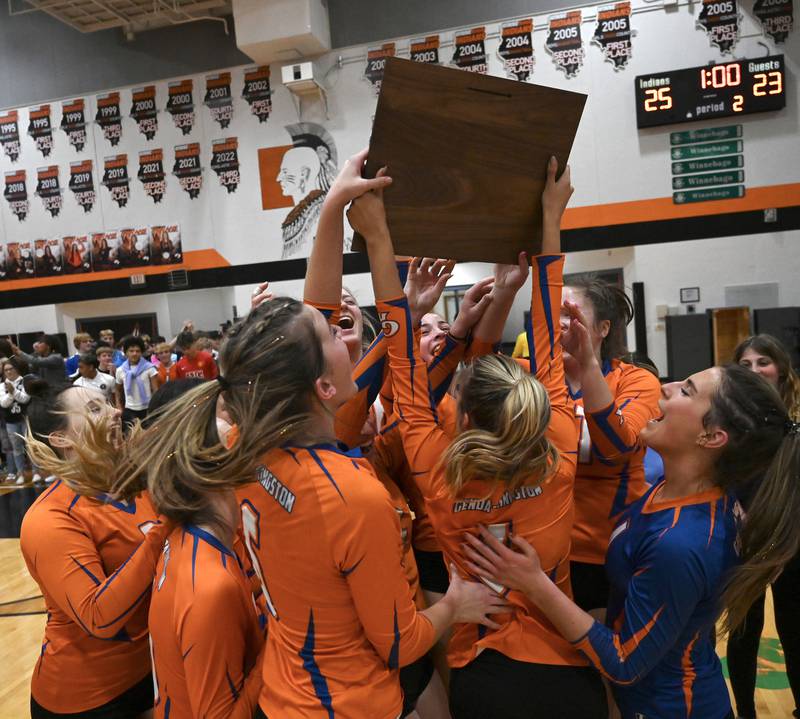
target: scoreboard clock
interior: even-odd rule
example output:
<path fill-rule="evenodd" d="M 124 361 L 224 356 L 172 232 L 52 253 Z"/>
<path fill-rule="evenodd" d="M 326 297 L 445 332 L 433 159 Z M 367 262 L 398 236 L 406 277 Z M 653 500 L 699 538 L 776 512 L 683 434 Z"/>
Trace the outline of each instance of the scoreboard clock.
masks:
<path fill-rule="evenodd" d="M 776 55 L 757 59 L 715 64 L 635 77 L 637 127 L 642 128 L 777 110 L 786 107 L 784 55 Z"/>

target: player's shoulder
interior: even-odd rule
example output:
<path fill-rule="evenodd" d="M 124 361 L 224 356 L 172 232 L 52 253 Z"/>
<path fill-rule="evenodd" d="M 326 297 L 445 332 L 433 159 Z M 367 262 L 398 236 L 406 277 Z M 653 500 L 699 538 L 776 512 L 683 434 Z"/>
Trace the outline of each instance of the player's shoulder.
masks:
<path fill-rule="evenodd" d="M 660 380 L 651 372 L 643 367 L 628 363 L 621 360 L 614 360 L 612 363 L 612 372 L 618 376 L 620 384 L 637 384 L 645 388 L 660 388 Z"/>
<path fill-rule="evenodd" d="M 359 448 L 350 449 L 340 444 L 324 444 L 303 448 L 309 459 L 307 465 L 311 474 L 317 479 L 323 482 L 323 486 L 330 485 L 349 504 L 357 503 L 361 505 L 384 502 L 389 495 L 376 476 L 371 464 L 363 455 Z"/>

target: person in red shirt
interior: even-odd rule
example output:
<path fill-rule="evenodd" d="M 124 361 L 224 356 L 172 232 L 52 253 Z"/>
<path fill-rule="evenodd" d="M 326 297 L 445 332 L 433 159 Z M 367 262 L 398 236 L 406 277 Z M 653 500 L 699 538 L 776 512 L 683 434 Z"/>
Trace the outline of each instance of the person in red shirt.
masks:
<path fill-rule="evenodd" d="M 210 353 L 198 349 L 196 335 L 190 331 L 183 331 L 176 337 L 176 346 L 184 354 L 169 370 L 170 380 L 190 378 L 198 378 L 208 380 L 218 377 L 218 370 L 216 362 Z"/>

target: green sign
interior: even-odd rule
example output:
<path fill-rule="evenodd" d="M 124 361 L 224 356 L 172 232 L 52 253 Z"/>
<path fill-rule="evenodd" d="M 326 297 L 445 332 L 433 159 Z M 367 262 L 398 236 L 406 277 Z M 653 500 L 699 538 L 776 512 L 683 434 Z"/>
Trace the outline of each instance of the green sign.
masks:
<path fill-rule="evenodd" d="M 740 183 L 744 182 L 744 171 L 740 170 L 718 173 L 708 173 L 692 175 L 687 175 L 673 178 L 672 185 L 674 190 L 707 187 Z"/>
<path fill-rule="evenodd" d="M 735 125 L 729 126 L 679 132 L 674 132 L 670 134 L 670 141 L 671 145 L 682 145 L 690 143 L 709 141 L 715 141 L 738 138 L 742 137 L 742 125 Z"/>
<path fill-rule="evenodd" d="M 721 171 L 743 167 L 743 155 L 737 155 L 724 157 L 689 160 L 672 163 L 672 175 L 678 175 L 700 172 L 711 171 Z"/>
<path fill-rule="evenodd" d="M 671 159 L 676 161 L 686 159 L 735 154 L 743 152 L 743 143 L 740 139 L 731 141 L 724 141 L 678 147 L 673 147 L 671 151 Z"/>
<path fill-rule="evenodd" d="M 743 185 L 732 185 L 728 186 L 704 189 L 686 190 L 673 193 L 673 200 L 674 204 L 682 204 L 709 201 L 742 198 L 745 194 L 745 189 Z"/>

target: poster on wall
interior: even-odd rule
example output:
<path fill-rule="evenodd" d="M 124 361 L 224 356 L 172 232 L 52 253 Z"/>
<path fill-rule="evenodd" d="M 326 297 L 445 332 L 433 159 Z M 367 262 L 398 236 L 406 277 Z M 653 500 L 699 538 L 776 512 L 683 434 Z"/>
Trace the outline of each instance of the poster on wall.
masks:
<path fill-rule="evenodd" d="M 621 70 L 626 67 L 632 56 L 632 38 L 635 33 L 631 27 L 631 4 L 628 0 L 611 5 L 599 7 L 597 13 L 596 26 L 592 42 L 600 47 L 606 60 L 612 63 L 615 70 Z"/>
<path fill-rule="evenodd" d="M 172 173 L 178 180 L 180 187 L 188 194 L 191 199 L 196 199 L 199 195 L 202 185 L 202 169 L 200 163 L 200 147 L 199 142 L 176 146 L 174 150 L 175 159 Z"/>
<path fill-rule="evenodd" d="M 120 268 L 119 252 L 120 240 L 120 233 L 116 230 L 91 233 L 91 262 L 93 271 L 103 271 L 116 269 Z"/>
<path fill-rule="evenodd" d="M 87 141 L 86 132 L 85 105 L 84 100 L 81 98 L 68 102 L 62 102 L 62 117 L 60 125 L 61 129 L 66 133 L 69 144 L 78 152 L 82 151 Z"/>
<path fill-rule="evenodd" d="M 35 265 L 32 244 L 29 240 L 21 242 L 8 242 L 6 245 L 6 275 L 8 279 L 26 279 L 35 277 Z"/>
<path fill-rule="evenodd" d="M 183 135 L 187 135 L 191 133 L 195 123 L 195 117 L 193 97 L 193 82 L 190 78 L 175 82 L 168 83 L 168 98 L 166 107 L 166 111 L 171 115 L 173 122 L 176 128 L 181 130 Z"/>
<path fill-rule="evenodd" d="M 166 182 L 165 173 L 163 167 L 163 149 L 139 151 L 139 167 L 137 176 L 142 184 L 146 195 L 152 199 L 157 205 L 162 199 L 166 192 Z"/>
<path fill-rule="evenodd" d="M 158 130 L 158 125 L 156 101 L 156 90 L 154 85 L 149 85 L 144 87 L 132 90 L 132 104 L 130 114 L 131 118 L 137 123 L 139 130 L 145 137 L 149 141 L 154 138 Z"/>
<path fill-rule="evenodd" d="M 20 147 L 18 116 L 17 110 L 11 110 L 0 114 L 0 144 L 2 144 L 4 153 L 12 162 L 16 162 L 19 157 L 21 148 Z"/>
<path fill-rule="evenodd" d="M 488 73 L 488 61 L 485 48 L 485 42 L 486 32 L 485 27 L 478 27 L 462 33 L 455 35 L 455 51 L 451 63 L 457 67 L 472 72 L 484 74 Z"/>
<path fill-rule="evenodd" d="M 120 230 L 119 235 L 120 238 L 118 252 L 119 265 L 124 268 L 139 267 L 150 264 L 150 253 L 149 232 L 148 227 L 141 227 L 127 228 Z"/>
<path fill-rule="evenodd" d="M 16 170 L 5 173 L 5 185 L 3 194 L 9 205 L 10 210 L 17 218 L 21 223 L 25 220 L 30 211 L 30 204 L 28 196 L 25 170 Z"/>
<path fill-rule="evenodd" d="M 368 48 L 367 57 L 367 62 L 364 74 L 365 79 L 370 83 L 375 94 L 379 94 L 387 58 L 392 57 L 396 55 L 396 46 L 394 42 L 388 42 L 378 47 Z"/>
<path fill-rule="evenodd" d="M 529 18 L 513 22 L 501 24 L 501 40 L 498 50 L 498 54 L 502 61 L 507 78 L 525 82 L 532 75 L 535 62 L 533 47 L 533 20 Z"/>
<path fill-rule="evenodd" d="M 70 163 L 70 178 L 68 184 L 69 189 L 74 193 L 75 199 L 79 206 L 82 207 L 85 213 L 91 212 L 96 200 L 96 194 L 93 181 L 92 164 L 92 160 L 84 160 Z"/>
<path fill-rule="evenodd" d="M 212 140 L 212 156 L 210 166 L 217 176 L 221 186 L 226 188 L 229 194 L 235 192 L 239 185 L 240 179 L 238 152 L 238 138 L 232 137 Z"/>
<path fill-rule="evenodd" d="M 233 109 L 231 87 L 231 75 L 229 71 L 206 76 L 206 91 L 204 103 L 209 109 L 213 120 L 223 129 L 228 127 L 233 115 Z"/>
<path fill-rule="evenodd" d="M 182 262 L 182 246 L 181 242 L 180 229 L 178 225 L 175 224 L 171 225 L 162 225 L 150 227 L 150 256 L 152 259 L 152 264 L 176 264 Z"/>
<path fill-rule="evenodd" d="M 116 146 L 119 142 L 122 136 L 122 128 L 120 104 L 120 97 L 118 92 L 112 92 L 106 94 L 98 95 L 96 99 L 97 105 L 97 112 L 95 118 L 96 122 L 100 127 L 104 137 L 112 146 Z"/>
<path fill-rule="evenodd" d="M 7 259 L 6 246 L 0 241 L 0 281 L 7 279 Z"/>
<path fill-rule="evenodd" d="M 270 82 L 270 66 L 260 66 L 244 70 L 244 84 L 242 96 L 251 109 L 251 114 L 257 117 L 260 123 L 266 122 L 272 112 L 272 102 L 271 98 L 272 92 Z"/>
<path fill-rule="evenodd" d="M 52 128 L 49 103 L 35 107 L 31 107 L 29 115 L 29 124 L 27 134 L 33 138 L 37 148 L 42 154 L 45 157 L 49 156 L 53 148 L 53 143 Z"/>
<path fill-rule="evenodd" d="M 62 244 L 60 239 L 56 238 L 49 239 L 38 239 L 34 241 L 35 271 L 35 276 L 40 277 L 47 277 L 63 274 Z"/>
<path fill-rule="evenodd" d="M 754 14 L 761 23 L 764 34 L 769 37 L 777 44 L 784 43 L 793 28 L 793 0 L 756 0 L 753 10 Z"/>
<path fill-rule="evenodd" d="M 63 205 L 62 191 L 60 187 L 58 166 L 55 165 L 37 168 L 37 185 L 35 193 L 41 200 L 44 208 L 53 217 L 58 216 Z"/>
<path fill-rule="evenodd" d="M 580 9 L 549 16 L 549 28 L 545 46 L 557 68 L 564 72 L 567 78 L 575 78 L 582 67 L 585 57 L 585 51 L 582 40 L 581 31 L 582 15 Z"/>
<path fill-rule="evenodd" d="M 130 197 L 129 176 L 127 166 L 127 154 L 119 154 L 104 158 L 104 172 L 101 184 L 107 188 L 111 196 L 112 201 L 116 203 L 119 208 L 125 207 Z"/>
<path fill-rule="evenodd" d="M 411 40 L 409 49 L 411 61 L 433 64 L 439 64 L 439 58 L 440 36 L 437 34 L 423 38 Z"/>
<path fill-rule="evenodd" d="M 90 240 L 89 235 L 80 235 L 66 236 L 62 238 L 62 254 L 64 258 L 64 272 L 67 274 L 79 274 L 91 272 L 91 261 Z"/>
<path fill-rule="evenodd" d="M 702 0 L 702 8 L 697 21 L 697 26 L 705 30 L 712 46 L 717 46 L 722 53 L 731 53 L 739 38 L 741 18 L 738 6 L 738 0 Z"/>
<path fill-rule="evenodd" d="M 291 207 L 281 224 L 282 239 L 281 258 L 286 259 L 299 256 L 306 256 L 310 253 L 322 204 L 338 170 L 337 150 L 333 138 L 325 128 L 315 123 L 298 123 L 285 127 L 292 141 L 291 145 L 259 149 L 258 156 L 263 210 L 273 210 Z"/>

